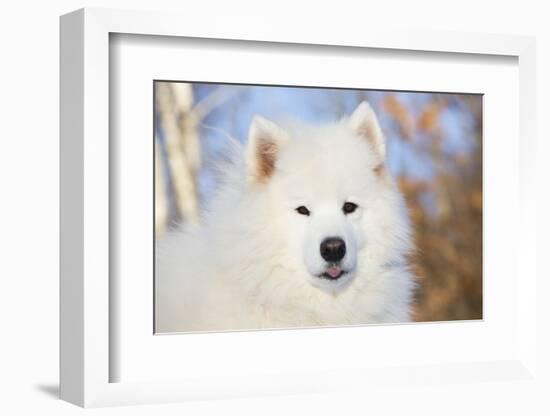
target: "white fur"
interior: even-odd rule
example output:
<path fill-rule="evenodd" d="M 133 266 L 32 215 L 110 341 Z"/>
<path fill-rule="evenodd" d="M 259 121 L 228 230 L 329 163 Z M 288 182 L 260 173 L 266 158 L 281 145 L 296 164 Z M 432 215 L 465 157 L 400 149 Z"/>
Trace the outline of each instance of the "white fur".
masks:
<path fill-rule="evenodd" d="M 384 140 L 374 112 L 365 102 L 350 117 L 333 124 L 318 126 L 297 125 L 281 127 L 262 118 L 255 118 L 251 126 L 248 148 L 223 172 L 225 180 L 201 227 L 173 233 L 158 244 L 156 263 L 156 328 L 158 332 L 222 330 L 364 324 L 408 321 L 414 280 L 406 265 L 406 256 L 411 248 L 410 228 L 404 202 L 393 180 L 386 171 L 375 172 L 385 158 Z M 337 236 L 345 241 L 347 250 L 341 266 L 348 272 L 335 281 L 318 277 L 327 265 L 320 254 L 319 245 L 326 237 Z M 254 151 L 260 140 L 270 140 L 277 145 L 275 170 L 267 180 L 257 181 L 252 171 L 258 167 L 258 153 Z M 343 215 L 342 204 L 353 201 L 359 207 L 354 213 Z M 300 215 L 294 210 L 303 204 L 312 212 L 309 216 Z"/>

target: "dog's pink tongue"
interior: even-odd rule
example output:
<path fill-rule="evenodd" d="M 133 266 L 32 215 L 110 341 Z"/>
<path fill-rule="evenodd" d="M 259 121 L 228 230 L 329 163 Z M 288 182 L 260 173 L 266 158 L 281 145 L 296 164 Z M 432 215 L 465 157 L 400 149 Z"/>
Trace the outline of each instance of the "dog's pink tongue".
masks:
<path fill-rule="evenodd" d="M 336 266 L 332 266 L 334 267 L 330 267 L 327 269 L 327 273 L 333 278 L 337 278 L 341 273 L 341 268 Z"/>

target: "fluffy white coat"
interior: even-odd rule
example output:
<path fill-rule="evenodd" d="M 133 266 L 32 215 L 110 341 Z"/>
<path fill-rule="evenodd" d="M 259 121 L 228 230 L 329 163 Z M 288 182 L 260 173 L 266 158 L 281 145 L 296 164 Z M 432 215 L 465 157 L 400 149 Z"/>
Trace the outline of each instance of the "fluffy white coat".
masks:
<path fill-rule="evenodd" d="M 156 332 L 209 331 L 269 328 L 350 325 L 409 321 L 414 280 L 405 260 L 412 247 L 409 221 L 403 198 L 385 166 L 385 142 L 375 114 L 367 103 L 362 103 L 351 116 L 336 123 L 318 126 L 292 125 L 283 127 L 257 116 L 252 123 L 246 149 L 224 170 L 224 181 L 201 227 L 171 233 L 156 245 Z M 326 238 L 336 236 L 345 241 L 346 255 L 337 265 L 343 276 L 336 279 L 326 278 L 327 263 L 319 252 L 319 246 Z M 358 208 L 347 214 L 341 208 L 348 201 Z M 297 212 L 297 207 L 307 207 L 307 216 Z"/>

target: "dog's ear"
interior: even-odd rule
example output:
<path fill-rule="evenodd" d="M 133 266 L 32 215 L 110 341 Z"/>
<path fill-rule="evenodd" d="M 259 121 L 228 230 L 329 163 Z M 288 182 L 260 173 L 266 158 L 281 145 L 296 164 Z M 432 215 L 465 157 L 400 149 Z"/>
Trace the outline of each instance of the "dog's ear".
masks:
<path fill-rule="evenodd" d="M 371 106 L 364 100 L 356 109 L 350 117 L 349 122 L 355 134 L 368 140 L 371 144 L 376 153 L 380 156 L 381 160 L 384 161 L 386 152 L 385 147 L 385 139 L 378 121 L 378 119 Z"/>
<path fill-rule="evenodd" d="M 246 155 L 246 160 L 249 177 L 253 182 L 264 182 L 271 177 L 274 171 L 277 156 L 280 149 L 288 139 L 288 135 L 286 131 L 273 122 L 260 116 L 254 116 L 250 126 Z"/>

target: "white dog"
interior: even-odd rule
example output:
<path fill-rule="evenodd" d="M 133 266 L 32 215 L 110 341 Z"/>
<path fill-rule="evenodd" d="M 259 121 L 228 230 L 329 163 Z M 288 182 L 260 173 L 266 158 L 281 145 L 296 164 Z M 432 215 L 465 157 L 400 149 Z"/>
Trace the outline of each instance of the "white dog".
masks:
<path fill-rule="evenodd" d="M 404 201 L 385 165 L 385 141 L 375 113 L 367 103 L 363 101 L 350 117 L 333 124 L 318 126 L 280 126 L 257 115 L 252 122 L 242 163 L 234 165 L 224 173 L 225 181 L 201 228 L 173 233 L 157 246 L 156 271 L 156 332 L 231 330 L 242 329 L 350 325 L 409 321 L 414 280 L 405 260 L 412 247 L 410 227 Z"/>

